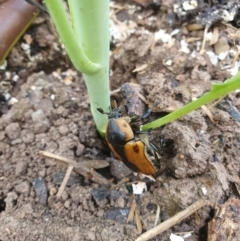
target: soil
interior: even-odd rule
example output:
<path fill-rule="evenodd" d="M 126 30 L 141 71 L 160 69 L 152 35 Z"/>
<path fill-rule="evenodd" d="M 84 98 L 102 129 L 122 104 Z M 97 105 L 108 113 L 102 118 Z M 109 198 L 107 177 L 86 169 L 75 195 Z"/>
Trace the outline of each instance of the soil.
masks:
<path fill-rule="evenodd" d="M 86 88 L 82 75 L 75 70 L 67 56 L 47 15 L 41 14 L 12 50 L 6 61 L 7 65 L 0 70 L 1 85 L 0 152 L 0 240 L 105 240 L 135 240 L 140 234 L 134 222 L 126 223 L 128 213 L 132 203 L 131 183 L 141 180 L 111 154 L 106 144 L 97 133 L 90 111 Z M 204 53 L 200 53 L 204 30 L 189 31 L 187 23 L 176 22 L 172 25 L 173 15 L 172 3 L 157 5 L 118 1 L 111 3 L 111 83 L 112 97 L 120 106 L 123 102 L 128 104 L 128 115 L 141 115 L 148 107 L 152 108 L 151 120 L 165 115 L 209 91 L 213 82 L 221 82 L 230 77 L 238 67 L 231 68 L 239 42 L 232 34 L 238 30 L 232 25 L 225 23 L 213 25 L 209 32 L 216 41 L 211 44 L 207 41 Z M 160 220 L 163 221 L 189 206 L 200 198 L 209 202 L 207 206 L 151 240 L 169 240 L 171 233 L 192 232 L 187 241 L 207 240 L 209 222 L 213 217 L 215 206 L 221 205 L 231 198 L 239 199 L 240 147 L 240 97 L 237 91 L 221 99 L 149 133 L 150 138 L 155 145 L 159 147 L 159 138 L 164 139 L 160 159 L 160 170 L 155 182 L 148 179 L 143 179 L 147 186 L 147 191 L 140 195 L 136 195 L 136 202 L 144 232 L 153 227 L 158 205 L 160 209 Z M 72 174 L 60 198 L 56 196 L 67 169 L 50 159 L 38 154 L 44 150 L 79 162 L 89 160 L 105 160 L 109 162 L 109 167 L 100 169 L 99 173 L 113 182 L 111 188 L 105 187 L 75 173 Z M 230 240 L 240 240 L 240 231 L 238 227 L 230 235 Z M 226 56 L 222 59 L 218 54 L 226 51 Z M 239 211 L 234 211 L 235 215 L 239 217 Z M 128 175 L 128 181 L 121 181 Z M 28 51 L 23 47 L 29 45 Z M 150 1 L 136 1 L 141 3 Z"/>

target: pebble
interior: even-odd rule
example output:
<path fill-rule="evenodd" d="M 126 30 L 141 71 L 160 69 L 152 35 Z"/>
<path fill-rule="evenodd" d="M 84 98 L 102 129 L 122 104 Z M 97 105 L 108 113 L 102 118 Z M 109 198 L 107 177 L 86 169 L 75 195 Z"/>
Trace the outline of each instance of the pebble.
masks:
<path fill-rule="evenodd" d="M 215 45 L 214 43 L 214 50 L 216 55 L 217 53 L 217 55 L 223 52 L 228 52 L 230 49 L 230 47 L 226 38 L 222 37 L 220 37 L 216 43 Z"/>
<path fill-rule="evenodd" d="M 69 199 L 65 201 L 64 206 L 65 208 L 69 209 L 69 208 L 71 204 L 71 203 L 70 199 Z"/>
<path fill-rule="evenodd" d="M 22 206 L 22 211 L 26 214 L 30 214 L 34 211 L 33 210 L 31 203 L 27 203 Z"/>
<path fill-rule="evenodd" d="M 43 178 L 39 177 L 35 177 L 37 178 L 34 178 L 32 185 L 33 185 L 33 188 L 36 194 L 36 198 L 37 196 L 39 200 L 39 202 L 41 205 L 46 205 L 47 199 L 47 187 L 45 182 Z"/>
<path fill-rule="evenodd" d="M 17 200 L 18 196 L 16 192 L 12 191 L 14 192 L 10 192 L 6 195 L 8 196 L 4 199 L 4 201 L 6 204 L 5 211 L 9 211 L 12 210 L 15 205 L 15 200 Z"/>
<path fill-rule="evenodd" d="M 97 202 L 101 201 L 105 199 L 110 195 L 110 191 L 107 187 L 103 186 L 102 187 L 95 189 L 94 188 L 91 192 L 91 196 L 92 195 L 94 200 Z"/>
<path fill-rule="evenodd" d="M 4 131 L 0 131 L 0 141 L 3 141 L 5 138 L 5 132 Z"/>
<path fill-rule="evenodd" d="M 123 162 L 119 161 L 120 160 L 113 159 L 110 163 L 110 171 L 111 175 L 117 178 L 118 179 L 122 179 L 124 177 L 129 176 L 132 172 L 133 171 L 129 169 L 129 168 L 125 166 Z"/>
<path fill-rule="evenodd" d="M 46 168 L 41 168 L 38 172 L 38 176 L 39 176 L 44 178 L 46 175 Z"/>
<path fill-rule="evenodd" d="M 219 108 L 229 113 L 233 119 L 234 119 L 238 122 L 240 123 L 240 113 L 238 109 L 230 103 L 227 101 L 222 101 L 218 104 L 218 108 Z"/>
<path fill-rule="evenodd" d="M 98 209 L 97 216 L 99 217 L 103 217 L 105 213 L 106 212 L 102 209 L 100 209 L 99 211 Z"/>
<path fill-rule="evenodd" d="M 49 192 L 51 196 L 55 195 L 57 193 L 57 189 L 55 187 L 51 187 Z"/>
<path fill-rule="evenodd" d="M 61 134 L 64 136 L 68 134 L 69 130 L 69 128 L 65 125 L 61 125 L 59 128 L 60 135 Z"/>
<path fill-rule="evenodd" d="M 108 210 L 107 210 L 105 214 L 105 218 L 108 219 L 116 221 L 122 224 L 125 224 L 127 220 L 127 217 L 129 212 L 129 208 L 116 208 Z"/>
<path fill-rule="evenodd" d="M 12 146 L 17 145 L 22 143 L 22 139 L 21 138 L 17 138 L 17 139 L 11 141 L 11 144 Z"/>
<path fill-rule="evenodd" d="M 110 194 L 110 198 L 114 201 L 116 201 L 119 197 L 123 195 L 123 193 L 119 191 L 113 190 L 112 190 Z"/>
<path fill-rule="evenodd" d="M 18 176 L 25 173 L 27 169 L 27 163 L 24 161 L 19 161 L 16 163 L 15 170 L 15 175 Z"/>
<path fill-rule="evenodd" d="M 54 184 L 61 185 L 62 182 L 65 176 L 65 173 L 63 173 L 57 172 L 53 174 L 53 182 Z M 81 177 L 79 176 L 75 176 L 71 175 L 68 180 L 66 186 L 71 186 L 77 183 L 80 183 L 81 181 Z"/>
<path fill-rule="evenodd" d="M 44 120 L 46 118 L 44 113 L 42 112 L 44 111 L 40 109 L 38 110 L 34 112 L 33 112 L 31 116 L 32 116 L 32 120 L 36 122 L 40 122 Z"/>
<path fill-rule="evenodd" d="M 33 133 L 31 132 L 26 131 L 28 130 L 22 130 L 21 135 L 21 137 L 24 143 L 30 143 L 34 142 L 35 137 Z"/>
<path fill-rule="evenodd" d="M 93 241 L 96 239 L 95 234 L 95 232 L 88 230 L 90 231 L 87 231 L 88 238 Z"/>
<path fill-rule="evenodd" d="M 125 201 L 123 197 L 124 196 L 120 196 L 116 201 L 115 203 L 116 207 L 123 208 L 125 207 Z"/>
<path fill-rule="evenodd" d="M 13 123 L 9 124 L 6 128 L 5 131 L 9 139 L 14 140 L 18 138 L 20 134 L 20 128 L 19 123 Z"/>
<path fill-rule="evenodd" d="M 37 122 L 34 126 L 34 132 L 37 134 L 43 133 L 47 132 L 50 127 L 50 123 L 48 119 L 46 119 L 41 122 Z"/>
<path fill-rule="evenodd" d="M 23 182 L 15 186 L 15 188 L 16 192 L 24 194 L 28 194 L 30 191 L 30 185 L 28 181 L 23 181 Z"/>

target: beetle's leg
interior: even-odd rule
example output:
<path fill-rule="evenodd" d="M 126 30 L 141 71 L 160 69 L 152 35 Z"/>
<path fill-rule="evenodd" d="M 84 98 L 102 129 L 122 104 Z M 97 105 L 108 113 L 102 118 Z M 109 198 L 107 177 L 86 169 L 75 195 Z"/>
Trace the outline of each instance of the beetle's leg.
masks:
<path fill-rule="evenodd" d="M 110 115 L 110 113 L 104 112 L 102 108 L 97 108 L 97 109 L 101 114 L 105 114 Z"/>
<path fill-rule="evenodd" d="M 42 5 L 37 2 L 36 2 L 33 0 L 25 0 L 26 2 L 40 10 L 40 11 L 46 13 L 44 14 L 48 14 L 48 12 L 46 8 Z"/>
<path fill-rule="evenodd" d="M 142 120 L 147 118 L 147 116 L 148 118 L 152 111 L 152 108 L 147 108 L 147 109 L 141 116 L 134 120 L 134 122 L 138 122 Z"/>
<path fill-rule="evenodd" d="M 97 109 L 101 114 L 105 114 L 108 115 L 109 119 L 116 119 L 121 117 L 122 113 L 122 112 L 120 108 L 116 108 L 112 110 L 111 110 L 110 106 L 109 108 L 110 112 L 106 112 L 102 110 L 104 109 L 100 108 L 97 108 Z"/>
<path fill-rule="evenodd" d="M 148 107 L 146 111 L 144 112 L 140 118 L 140 120 L 143 119 L 147 118 L 147 116 L 148 118 L 152 111 L 152 108 Z"/>
<path fill-rule="evenodd" d="M 105 114 L 109 116 L 113 111 L 112 111 L 110 107 L 109 108 L 109 112 L 104 112 L 102 108 L 97 108 L 97 109 L 101 114 Z"/>

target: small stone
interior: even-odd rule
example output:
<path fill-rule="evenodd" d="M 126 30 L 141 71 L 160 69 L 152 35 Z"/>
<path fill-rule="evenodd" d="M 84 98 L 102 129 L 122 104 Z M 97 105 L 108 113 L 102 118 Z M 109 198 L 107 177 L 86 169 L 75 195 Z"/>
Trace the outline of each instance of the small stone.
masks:
<path fill-rule="evenodd" d="M 68 134 L 69 132 L 69 128 L 65 125 L 63 125 L 59 127 L 59 132 L 62 133 L 60 134 L 64 136 Z"/>
<path fill-rule="evenodd" d="M 16 201 L 18 197 L 19 196 L 15 193 L 17 192 L 12 191 L 14 192 L 10 192 L 6 195 L 8 196 L 4 199 L 4 201 L 6 204 L 5 211 L 9 211 L 12 210 L 16 203 Z"/>
<path fill-rule="evenodd" d="M 214 44 L 214 50 L 216 55 L 217 53 L 217 55 L 223 52 L 228 52 L 230 48 L 230 47 L 226 38 L 222 37 L 220 37 L 217 42 L 218 43 Z"/>
<path fill-rule="evenodd" d="M 69 199 L 65 201 L 64 206 L 65 208 L 69 209 L 69 208 L 71 204 L 71 203 L 70 199 Z"/>
<path fill-rule="evenodd" d="M 0 131 L 0 141 L 2 141 L 6 138 L 5 133 L 4 131 Z"/>
<path fill-rule="evenodd" d="M 38 171 L 38 176 L 42 177 L 43 179 L 46 175 L 46 168 L 42 168 L 42 169 Z"/>
<path fill-rule="evenodd" d="M 5 131 L 9 139 L 13 140 L 18 138 L 20 134 L 20 128 L 19 123 L 13 123 L 9 124 L 6 128 Z"/>
<path fill-rule="evenodd" d="M 39 203 L 42 205 L 46 205 L 47 199 L 47 187 L 45 182 L 42 177 L 36 177 L 33 181 L 33 188 L 39 200 Z"/>
<path fill-rule="evenodd" d="M 108 203 L 108 201 L 106 198 L 100 201 L 96 201 L 96 204 L 99 206 L 97 207 L 104 208 L 105 208 Z"/>
<path fill-rule="evenodd" d="M 76 156 L 81 156 L 85 147 L 85 146 L 80 143 L 77 143 Z"/>
<path fill-rule="evenodd" d="M 17 162 L 17 163 L 15 167 L 15 175 L 18 176 L 22 174 L 26 173 L 27 167 L 27 163 L 24 161 L 21 161 Z"/>
<path fill-rule="evenodd" d="M 32 113 L 32 120 L 35 122 L 41 122 L 42 121 L 46 118 L 44 113 L 42 112 L 44 111 L 40 109 Z"/>
<path fill-rule="evenodd" d="M 57 193 L 57 189 L 55 187 L 51 187 L 49 192 L 51 196 L 55 195 Z"/>
<path fill-rule="evenodd" d="M 79 128 L 77 124 L 73 122 L 72 121 L 69 125 L 69 131 L 75 135 L 79 134 L 78 133 Z"/>
<path fill-rule="evenodd" d="M 113 159 L 110 163 L 110 171 L 112 175 L 113 176 L 117 178 L 118 179 L 122 179 L 124 177 L 129 176 L 132 172 L 133 171 L 129 169 L 129 168 L 125 166 L 123 162 L 119 161 L 120 160 Z"/>
<path fill-rule="evenodd" d="M 22 143 L 22 139 L 21 138 L 17 138 L 17 139 L 11 141 L 11 144 L 12 146 L 17 145 Z"/>
<path fill-rule="evenodd" d="M 116 200 L 115 205 L 116 203 L 116 207 L 123 208 L 125 207 L 125 201 L 123 197 L 121 196 Z"/>
<path fill-rule="evenodd" d="M 21 219 L 24 219 L 26 215 L 24 212 L 19 213 L 19 216 L 17 216 Z"/>
<path fill-rule="evenodd" d="M 105 214 L 105 218 L 108 219 L 116 221 L 122 224 L 125 224 L 127 220 L 127 217 L 129 212 L 129 208 L 116 208 L 108 210 L 107 210 Z"/>
<path fill-rule="evenodd" d="M 88 232 L 87 230 L 87 234 L 89 239 L 94 241 L 96 239 L 95 234 L 94 232 L 89 230 Z"/>
<path fill-rule="evenodd" d="M 102 209 L 100 209 L 99 211 L 98 209 L 97 216 L 99 217 L 103 217 L 103 216 L 105 213 L 106 212 Z"/>
<path fill-rule="evenodd" d="M 24 143 L 32 143 L 34 141 L 35 137 L 33 133 L 26 130 L 23 130 L 21 133 L 21 137 Z"/>
<path fill-rule="evenodd" d="M 41 122 L 37 122 L 34 126 L 34 132 L 37 134 L 43 133 L 47 132 L 50 127 L 50 123 L 48 119 L 46 119 Z"/>
<path fill-rule="evenodd" d="M 53 182 L 54 184 L 61 185 L 62 182 L 65 176 L 65 173 L 64 173 L 56 172 L 58 173 L 54 173 L 53 176 Z M 82 177 L 78 176 L 71 175 L 68 180 L 66 186 L 68 186 L 68 187 L 81 182 L 81 178 Z"/>
<path fill-rule="evenodd" d="M 27 203 L 22 206 L 22 211 L 26 214 L 31 214 L 33 211 L 32 205 L 29 203 Z"/>
<path fill-rule="evenodd" d="M 64 113 L 66 109 L 62 106 L 59 106 L 57 109 L 57 114 L 59 115 L 63 115 L 63 113 Z"/>
<path fill-rule="evenodd" d="M 51 99 L 49 98 L 43 98 L 45 99 L 41 99 L 38 104 L 37 103 L 36 109 L 41 109 L 45 115 L 46 116 L 50 116 L 51 114 L 52 109 L 53 111 L 53 104 Z"/>
<path fill-rule="evenodd" d="M 30 185 L 28 181 L 23 181 L 23 182 L 19 184 L 16 186 L 15 187 L 16 192 L 24 194 L 28 194 L 30 191 Z"/>
<path fill-rule="evenodd" d="M 92 190 L 91 193 L 93 197 L 96 202 L 101 201 L 106 198 L 110 195 L 110 191 L 107 187 L 103 186 L 102 187 L 95 189 Z"/>
<path fill-rule="evenodd" d="M 115 201 L 121 196 L 123 195 L 123 193 L 119 191 L 113 190 L 112 190 L 110 194 L 110 198 Z"/>

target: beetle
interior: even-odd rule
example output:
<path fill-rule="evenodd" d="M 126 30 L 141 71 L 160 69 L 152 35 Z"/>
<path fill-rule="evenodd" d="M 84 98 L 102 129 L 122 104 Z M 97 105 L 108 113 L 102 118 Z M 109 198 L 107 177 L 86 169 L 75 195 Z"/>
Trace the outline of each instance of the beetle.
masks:
<path fill-rule="evenodd" d="M 116 157 L 124 163 L 127 167 L 136 172 L 140 172 L 147 175 L 151 175 L 155 174 L 160 167 L 158 156 L 157 152 L 152 143 L 148 142 L 148 137 L 146 133 L 139 132 L 135 133 L 130 125 L 131 123 L 131 117 L 122 117 L 122 113 L 120 109 L 116 108 L 108 113 L 104 112 L 101 108 L 97 108 L 98 111 L 103 114 L 107 114 L 109 119 L 106 129 L 106 133 L 105 138 L 107 143 L 109 147 Z"/>

